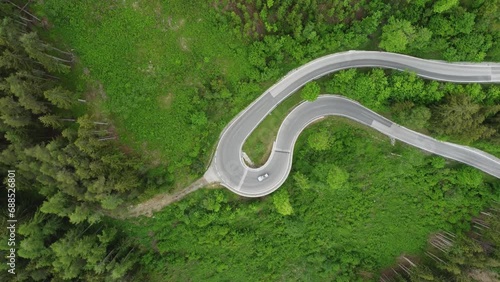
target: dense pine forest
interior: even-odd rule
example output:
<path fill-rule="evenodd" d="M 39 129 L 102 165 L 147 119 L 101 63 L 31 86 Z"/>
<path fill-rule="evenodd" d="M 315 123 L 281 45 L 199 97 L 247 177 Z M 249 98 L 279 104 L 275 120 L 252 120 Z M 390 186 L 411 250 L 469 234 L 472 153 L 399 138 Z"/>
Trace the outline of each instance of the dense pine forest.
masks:
<path fill-rule="evenodd" d="M 298 139 L 291 176 L 275 194 L 259 199 L 243 199 L 221 188 L 200 190 L 148 217 L 123 219 L 128 207 L 159 193 L 177 191 L 203 175 L 222 128 L 240 111 L 288 71 L 319 56 L 347 50 L 382 50 L 447 61 L 500 61 L 500 0 L 339 1 L 307 0 L 138 1 L 56 0 L 33 1 L 7 0 L 0 4 L 0 136 L 2 177 L 9 170 L 16 170 L 17 259 L 15 276 L 7 272 L 9 264 L 1 263 L 1 281 L 338 281 L 488 281 L 500 280 L 499 221 L 500 181 L 477 170 L 397 143 L 393 147 L 387 137 L 342 118 L 331 118 L 310 127 Z M 345 95 L 407 127 L 446 140 L 476 147 L 500 157 L 500 85 L 442 83 L 424 80 L 411 73 L 377 69 L 354 69 L 342 71 L 308 84 L 281 105 L 250 136 L 244 149 L 257 164 L 265 160 L 281 120 L 300 100 L 314 100 L 320 92 Z M 4 258 L 10 249 L 3 238 L 0 250 Z M 2 226 L 7 226 L 7 209 L 2 205 Z M 7 203 L 7 192 L 1 193 L 1 202 Z M 8 230 L 2 227 L 2 238 L 8 237 Z"/>
<path fill-rule="evenodd" d="M 15 170 L 16 176 L 18 205 L 17 216 L 22 223 L 18 230 L 21 239 L 18 246 L 17 273 L 14 280 L 7 272 L 8 265 L 2 264 L 2 276 L 9 281 L 45 280 L 53 278 L 91 280 L 120 279 L 133 269 L 137 269 L 138 252 L 133 241 L 107 222 L 103 217 L 122 203 L 136 197 L 152 179 L 136 154 L 126 154 L 109 142 L 113 136 L 109 123 L 91 114 L 79 114 L 85 107 L 87 101 L 68 88 L 62 77 L 70 71 L 75 56 L 70 52 L 59 49 L 41 39 L 36 28 L 41 24 L 38 18 L 28 12 L 21 12 L 16 5 L 3 3 L 0 10 L 7 15 L 1 19 L 0 36 L 2 54 L 1 59 L 1 119 L 2 145 L 1 162 L 2 171 Z M 10 249 L 6 244 L 2 244 L 2 251 Z M 6 194 L 2 193 L 2 201 L 7 203 Z M 1 222 L 6 225 L 7 213 Z"/>

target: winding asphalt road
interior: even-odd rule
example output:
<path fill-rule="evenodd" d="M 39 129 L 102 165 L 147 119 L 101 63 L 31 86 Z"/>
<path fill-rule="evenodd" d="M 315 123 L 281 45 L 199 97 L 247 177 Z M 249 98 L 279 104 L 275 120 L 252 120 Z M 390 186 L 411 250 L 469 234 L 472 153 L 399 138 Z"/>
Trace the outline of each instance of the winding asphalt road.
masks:
<path fill-rule="evenodd" d="M 250 168 L 244 162 L 242 156 L 242 148 L 246 139 L 257 126 L 276 106 L 309 81 L 333 72 L 348 68 L 375 67 L 387 68 L 413 72 L 422 77 L 434 80 L 462 83 L 500 83 L 500 63 L 450 63 L 432 60 L 426 60 L 394 53 L 367 51 L 349 51 L 321 57 L 293 70 L 266 91 L 233 119 L 222 132 L 218 145 L 210 166 L 203 178 L 210 182 L 218 182 L 238 195 L 249 197 L 260 197 L 271 193 L 280 187 L 286 179 L 291 169 L 294 144 L 301 131 L 311 123 L 326 116 L 333 115 L 346 117 L 371 127 L 389 136 L 426 151 L 473 166 L 500 179 L 500 159 L 487 153 L 473 148 L 440 141 L 413 131 L 398 125 L 353 101 L 341 96 L 323 95 L 313 102 L 304 102 L 289 113 L 280 128 L 270 156 L 267 162 L 261 168 Z M 269 177 L 260 183 L 256 177 L 269 172 Z"/>

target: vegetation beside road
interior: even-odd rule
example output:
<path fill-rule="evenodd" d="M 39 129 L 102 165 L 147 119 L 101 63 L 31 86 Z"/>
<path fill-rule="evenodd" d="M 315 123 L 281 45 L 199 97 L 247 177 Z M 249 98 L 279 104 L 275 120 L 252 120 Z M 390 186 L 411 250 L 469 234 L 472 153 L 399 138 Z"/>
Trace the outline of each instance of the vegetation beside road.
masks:
<path fill-rule="evenodd" d="M 256 167 L 258 167 L 266 162 L 269 156 L 274 141 L 278 132 L 279 127 L 292 108 L 302 101 L 299 91 L 286 99 L 273 110 L 272 113 L 265 118 L 250 135 L 243 146 L 243 151 L 248 154 L 248 155 Z"/>
<path fill-rule="evenodd" d="M 163 175 L 158 175 L 158 167 L 144 165 L 144 161 L 134 152 L 125 153 L 116 141 L 113 125 L 99 114 L 86 109 L 87 100 L 74 91 L 74 87 L 65 80 L 75 58 L 71 52 L 55 47 L 39 37 L 37 29 L 43 23 L 37 17 L 8 3 L 1 3 L 0 9 L 4 15 L 0 21 L 0 140 L 1 148 L 0 167 L 3 172 L 13 171 L 16 187 L 9 192 L 9 208 L 14 209 L 8 216 L 4 210 L 1 222 L 6 226 L 8 219 L 16 218 L 18 239 L 12 244 L 0 246 L 2 251 L 15 249 L 15 275 L 2 280 L 15 281 L 67 280 L 113 280 L 128 279 L 133 272 L 138 278 L 145 274 L 139 269 L 138 261 L 141 251 L 136 243 L 108 220 L 106 216 L 114 212 L 125 203 L 136 200 L 142 192 L 166 184 Z M 9 264 L 2 263 L 0 267 L 3 276 L 8 275 Z M 7 202 L 6 188 L 1 196 L 3 202 Z M 4 227 L 1 232 L 3 238 L 7 231 Z M 2 182 L 7 185 L 7 178 Z"/>
<path fill-rule="evenodd" d="M 322 55 L 352 49 L 381 49 L 437 59 L 478 61 L 500 59 L 499 25 L 495 24 L 495 12 L 498 8 L 495 1 L 460 5 L 455 1 L 448 6 L 437 6 L 431 1 L 421 1 L 417 3 L 374 1 L 359 1 L 354 5 L 345 5 L 340 1 L 300 1 L 292 4 L 285 1 L 254 1 L 228 0 L 211 3 L 204 1 L 168 1 L 128 1 L 109 3 L 99 1 L 73 2 L 49 0 L 34 6 L 39 14 L 48 18 L 51 36 L 63 39 L 75 49 L 83 65 L 88 68 L 91 77 L 102 83 L 107 97 L 103 102 L 105 110 L 118 125 L 118 133 L 122 141 L 139 151 L 153 151 L 169 169 L 169 181 L 186 185 L 203 173 L 217 139 L 217 134 L 234 116 L 289 70 Z M 361 96 L 368 107 L 381 102 L 383 93 L 369 98 Z M 251 145 L 263 153 L 268 144 Z M 404 26 L 404 34 L 399 34 L 395 26 Z M 372 95 L 379 89 L 371 88 Z M 406 97 L 412 103 L 414 97 Z"/>
<path fill-rule="evenodd" d="M 121 141 L 138 151 L 152 151 L 168 166 L 170 181 L 187 185 L 203 174 L 220 131 L 242 108 L 260 94 L 260 80 L 254 80 L 260 74 L 251 68 L 244 45 L 217 22 L 216 12 L 209 2 L 203 1 L 125 1 L 113 3 L 94 0 L 90 1 L 77 1 L 51 0 L 35 6 L 40 15 L 47 16 L 51 24 L 50 34 L 62 38 L 75 49 L 82 65 L 89 69 L 90 76 L 103 84 L 106 97 L 102 102 L 106 113 L 117 123 Z"/>
<path fill-rule="evenodd" d="M 351 69 L 336 73 L 318 81 L 324 93 L 344 95 L 404 126 L 436 137 L 440 139 L 467 145 L 483 147 L 492 154 L 500 154 L 499 149 L 494 145 L 500 143 L 500 86 L 496 85 L 467 84 L 463 85 L 425 80 L 413 74 L 389 70 L 377 69 L 367 70 Z M 290 109 L 298 103 L 287 104 L 299 95 L 303 96 L 303 92 L 299 91 L 279 106 L 249 137 L 245 143 L 244 150 L 252 159 L 259 160 L 260 165 L 266 162 L 279 127 Z"/>
<path fill-rule="evenodd" d="M 457 235 L 470 229 L 471 215 L 484 209 L 492 199 L 498 199 L 498 181 L 466 166 L 447 162 L 443 158 L 423 154 L 417 149 L 398 143 L 392 147 L 387 137 L 375 131 L 341 118 L 330 118 L 305 130 L 298 139 L 291 176 L 277 192 L 262 199 L 242 199 L 225 190 L 201 190 L 155 214 L 155 218 L 141 218 L 137 225 L 127 224 L 133 237 L 138 237 L 145 246 L 150 246 L 152 239 L 157 248 L 144 257 L 143 262 L 150 270 L 159 273 L 168 280 L 239 280 L 246 281 L 265 280 L 320 281 L 324 280 L 347 281 L 378 280 L 378 270 L 391 266 L 403 254 L 413 258 L 426 251 L 428 235 L 444 229 Z M 327 139 L 323 147 L 318 146 L 317 139 Z M 149 231 L 154 233 L 153 239 L 148 235 Z"/>
<path fill-rule="evenodd" d="M 393 148 L 384 136 L 350 122 L 332 119 L 306 130 L 297 143 L 292 175 L 278 192 L 264 199 L 244 200 L 224 190 L 200 190 L 149 218 L 127 221 L 112 220 L 106 216 L 124 204 L 159 190 L 181 186 L 202 174 L 221 130 L 229 120 L 289 70 L 321 55 L 352 49 L 385 50 L 450 61 L 500 61 L 499 1 L 291 1 L 248 1 L 244 0 L 200 1 L 79 1 L 45 0 L 29 5 L 18 18 L 13 5 L 4 2 L 1 7 L 21 25 L 16 28 L 2 28 L 2 101 L 9 106 L 1 107 L 2 152 L 1 165 L 4 171 L 15 167 L 19 174 L 21 210 L 20 223 L 19 268 L 24 270 L 17 280 L 77 279 L 160 281 L 211 280 L 378 280 L 380 270 L 395 263 L 401 254 L 423 256 L 428 236 L 443 229 L 461 236 L 471 231 L 471 219 L 498 197 L 499 182 L 472 169 L 398 144 Z M 498 86 L 465 86 L 425 82 L 411 75 L 374 70 L 367 71 L 347 70 L 319 83 L 327 92 L 345 94 L 411 128 L 432 131 L 438 137 L 474 145 L 498 154 Z M 499 271 L 495 265 L 454 262 L 434 265 L 439 269 L 449 264 L 450 271 L 440 271 L 449 278 L 483 269 Z M 98 81 L 104 88 L 95 102 L 102 112 L 94 112 L 77 102 L 87 83 Z M 493 262 L 499 255 L 487 248 L 488 244 L 466 248 L 457 239 L 456 249 L 487 254 Z M 49 41 L 60 42 L 62 54 L 32 34 L 20 44 L 21 35 L 36 30 Z M 274 120 L 265 122 L 271 133 L 289 108 L 282 107 Z M 154 165 L 139 155 L 156 155 L 160 164 Z M 33 8 L 42 21 L 28 14 Z M 23 34 L 5 35 L 18 29 Z M 270 140 L 268 134 L 255 140 Z M 453 251 L 438 257 L 452 257 Z M 72 64 L 74 72 L 65 74 Z M 12 1 L 23 7 L 24 1 Z"/>

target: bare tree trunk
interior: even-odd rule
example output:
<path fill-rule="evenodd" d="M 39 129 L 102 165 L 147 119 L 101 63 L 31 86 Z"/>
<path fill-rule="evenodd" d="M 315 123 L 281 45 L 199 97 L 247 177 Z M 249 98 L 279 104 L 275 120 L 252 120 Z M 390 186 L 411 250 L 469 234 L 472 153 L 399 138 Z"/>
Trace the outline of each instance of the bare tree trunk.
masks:
<path fill-rule="evenodd" d="M 44 53 L 47 56 L 55 60 L 66 63 L 71 63 L 74 61 L 72 60 L 67 60 L 54 56 Z"/>
<path fill-rule="evenodd" d="M 99 263 L 98 267 L 99 266 L 105 262 L 106 262 L 108 258 L 116 249 L 117 248 L 113 249 L 106 255 L 106 257 Z"/>
<path fill-rule="evenodd" d="M 475 231 L 472 231 L 472 233 L 480 237 L 482 237 L 482 234 L 479 233 Z"/>
<path fill-rule="evenodd" d="M 401 269 L 407 273 L 407 275 L 411 275 L 411 273 L 410 269 L 405 266 L 401 264 L 398 264 Z"/>
<path fill-rule="evenodd" d="M 18 15 L 19 18 L 26 22 L 32 23 L 33 21 L 24 17 L 23 17 L 20 15 Z"/>
<path fill-rule="evenodd" d="M 44 72 L 44 75 L 52 79 L 58 80 L 58 81 L 61 79 L 55 76 L 53 76 L 49 74 Z"/>
<path fill-rule="evenodd" d="M 23 7 L 21 7 L 12 2 L 13 1 L 7 0 L 7 2 L 8 2 L 17 8 L 21 11 L 26 13 L 27 14 L 40 22 L 42 21 L 37 17 L 29 12 L 25 9 L 27 4 Z"/>
<path fill-rule="evenodd" d="M 101 226 L 91 235 L 95 235 L 96 234 L 103 229 L 103 226 Z"/>
<path fill-rule="evenodd" d="M 442 263 L 447 265 L 447 263 L 435 255 L 429 252 L 426 252 L 427 255 L 436 260 Z"/>
<path fill-rule="evenodd" d="M 453 240 L 446 237 L 443 233 L 439 233 L 437 237 L 439 240 L 447 246 L 451 247 L 453 244 Z"/>
<path fill-rule="evenodd" d="M 384 281 L 392 281 L 392 278 L 391 280 L 388 276 L 387 278 L 387 275 L 383 274 L 383 277 L 385 277 Z M 385 280 L 386 279 L 388 280 Z"/>
<path fill-rule="evenodd" d="M 414 267 L 416 267 L 416 264 L 415 264 L 409 259 L 404 256 L 403 255 L 403 259 L 404 259 Z"/>
<path fill-rule="evenodd" d="M 52 45 L 47 45 L 47 47 L 48 47 L 59 52 L 72 57 L 74 56 L 74 54 L 70 52 L 64 51 L 55 47 L 51 46 Z"/>
<path fill-rule="evenodd" d="M 105 138 L 101 138 L 97 140 L 99 141 L 104 141 L 109 140 L 116 139 L 116 137 L 109 137 Z"/>
<path fill-rule="evenodd" d="M 444 249 L 440 246 L 440 245 L 435 242 L 431 242 L 431 245 L 437 249 L 441 251 L 446 253 L 448 251 Z"/>
<path fill-rule="evenodd" d="M 116 259 L 118 255 L 120 255 L 122 249 L 119 249 L 116 253 L 112 259 L 110 263 L 114 262 Z"/>
<path fill-rule="evenodd" d="M 473 225 L 473 227 L 478 229 L 481 230 L 485 230 L 477 225 Z"/>
<path fill-rule="evenodd" d="M 128 257 L 133 250 L 135 250 L 135 247 L 133 247 L 121 261 L 124 262 Z"/>
<path fill-rule="evenodd" d="M 29 77 L 30 78 L 39 80 L 44 81 L 52 81 L 52 79 L 47 78 L 43 77 L 44 75 L 44 73 L 40 71 L 35 70 L 31 73 L 33 74 L 28 73 L 22 74 L 22 72 L 19 73 L 25 77 Z"/>
<path fill-rule="evenodd" d="M 17 20 L 18 19 L 14 19 L 15 22 L 19 24 L 24 26 L 26 28 L 28 25 L 26 22 Z M 19 16 L 18 16 L 19 18 L 24 19 L 23 17 Z"/>
<path fill-rule="evenodd" d="M 28 0 L 28 2 L 26 2 L 26 3 L 22 8 L 22 10 L 26 9 L 28 5 L 29 5 L 32 0 Z"/>
<path fill-rule="evenodd" d="M 457 237 L 453 234 L 446 231 L 443 231 L 444 233 L 453 238 Z"/>
<path fill-rule="evenodd" d="M 91 224 L 89 224 L 88 227 L 79 234 L 78 235 L 77 237 L 79 238 L 81 236 L 93 225 Z"/>
<path fill-rule="evenodd" d="M 77 101 L 83 103 L 87 103 L 87 101 L 83 99 L 77 99 Z"/>
<path fill-rule="evenodd" d="M 484 222 L 478 219 L 473 219 L 472 222 L 478 225 L 487 229 L 490 229 L 490 227 L 482 223 L 484 223 Z"/>

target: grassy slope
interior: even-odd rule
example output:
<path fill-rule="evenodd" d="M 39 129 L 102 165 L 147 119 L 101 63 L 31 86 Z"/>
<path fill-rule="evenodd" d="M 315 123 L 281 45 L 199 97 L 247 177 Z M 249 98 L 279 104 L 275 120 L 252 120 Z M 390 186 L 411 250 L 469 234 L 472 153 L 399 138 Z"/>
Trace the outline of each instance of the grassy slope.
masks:
<path fill-rule="evenodd" d="M 300 92 L 296 92 L 276 107 L 269 116 L 264 119 L 250 135 L 244 144 L 243 150 L 257 167 L 265 163 L 269 156 L 273 142 L 276 138 L 279 127 L 284 119 L 293 108 L 303 100 L 300 96 Z"/>
<path fill-rule="evenodd" d="M 159 153 L 175 172 L 180 172 L 188 163 L 184 156 L 201 153 L 206 162 L 211 148 L 200 148 L 199 140 L 204 137 L 214 139 L 208 142 L 213 144 L 217 136 L 201 136 L 198 129 L 191 125 L 191 116 L 197 108 L 197 86 L 219 76 L 230 82 L 240 81 L 247 70 L 248 64 L 240 42 L 215 26 L 208 4 L 204 1 L 114 1 L 112 5 L 106 1 L 80 1 L 48 0 L 36 8 L 40 14 L 47 15 L 53 25 L 51 33 L 58 38 L 63 38 L 73 48 L 85 67 L 89 68 L 91 77 L 100 81 L 103 85 L 108 98 L 105 102 L 105 108 L 119 123 L 121 139 L 137 148 L 146 147 Z M 217 111 L 208 117 L 210 122 L 207 126 L 211 132 L 218 132 L 225 123 L 238 109 L 234 111 Z"/>

